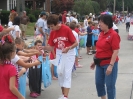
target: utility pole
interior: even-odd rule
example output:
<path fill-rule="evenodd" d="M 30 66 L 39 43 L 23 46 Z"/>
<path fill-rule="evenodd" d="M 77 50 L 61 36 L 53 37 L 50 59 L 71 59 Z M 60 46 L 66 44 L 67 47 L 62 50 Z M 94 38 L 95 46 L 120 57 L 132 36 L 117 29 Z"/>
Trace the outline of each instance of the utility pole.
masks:
<path fill-rule="evenodd" d="M 122 4 L 123 12 L 124 14 L 124 0 L 122 0 Z"/>
<path fill-rule="evenodd" d="M 114 0 L 114 4 L 113 13 L 115 14 L 116 2 L 116 0 Z"/>

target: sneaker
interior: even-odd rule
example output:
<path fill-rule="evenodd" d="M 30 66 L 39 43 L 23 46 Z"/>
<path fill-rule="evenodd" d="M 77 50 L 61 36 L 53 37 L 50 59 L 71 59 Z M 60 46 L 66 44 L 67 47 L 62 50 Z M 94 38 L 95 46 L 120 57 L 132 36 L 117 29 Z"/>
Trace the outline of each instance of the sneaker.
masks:
<path fill-rule="evenodd" d="M 63 99 L 69 99 L 65 97 L 64 97 Z"/>
<path fill-rule="evenodd" d="M 30 97 L 34 98 L 38 98 L 37 97 L 36 93 L 30 93 Z"/>
<path fill-rule="evenodd" d="M 92 52 L 87 53 L 90 55 L 92 55 Z"/>
<path fill-rule="evenodd" d="M 41 88 L 41 91 L 44 91 L 44 88 Z"/>
<path fill-rule="evenodd" d="M 40 94 L 36 93 L 34 93 L 38 96 L 40 96 Z"/>
<path fill-rule="evenodd" d="M 57 99 L 63 99 L 64 97 L 64 95 L 59 95 L 61 96 Z"/>

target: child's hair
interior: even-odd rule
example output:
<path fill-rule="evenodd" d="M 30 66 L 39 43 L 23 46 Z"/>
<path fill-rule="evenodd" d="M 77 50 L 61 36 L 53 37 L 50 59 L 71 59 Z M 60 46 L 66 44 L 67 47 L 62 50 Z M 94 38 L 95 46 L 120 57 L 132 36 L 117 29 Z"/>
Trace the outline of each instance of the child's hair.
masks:
<path fill-rule="evenodd" d="M 76 26 L 77 28 L 81 28 L 79 27 L 82 25 L 78 24 Z"/>
<path fill-rule="evenodd" d="M 76 24 L 76 21 L 72 21 L 72 23 Z"/>
<path fill-rule="evenodd" d="M 15 44 L 20 44 L 25 41 L 22 40 L 24 39 L 19 38 L 18 36 L 15 40 Z"/>
<path fill-rule="evenodd" d="M 35 41 L 34 45 L 38 45 L 36 44 L 41 43 L 43 42 L 40 40 L 36 40 L 38 41 Z"/>
<path fill-rule="evenodd" d="M 12 37 L 8 34 L 4 35 L 4 36 L 0 38 L 0 60 L 2 63 L 7 60 L 11 61 L 9 60 L 11 60 L 11 56 L 12 54 L 10 53 L 15 52 L 15 48 L 16 50 L 15 45 L 15 44 L 12 39 Z"/>
<path fill-rule="evenodd" d="M 73 31 L 76 27 L 76 24 L 73 22 L 70 23 L 70 27 Z"/>
<path fill-rule="evenodd" d="M 84 26 L 84 23 L 82 22 L 79 23 L 81 24 L 79 25 Z"/>
<path fill-rule="evenodd" d="M 88 22 L 89 25 L 94 23 L 91 21 Z"/>
<path fill-rule="evenodd" d="M 70 23 L 68 22 L 65 24 L 68 26 L 70 26 Z"/>

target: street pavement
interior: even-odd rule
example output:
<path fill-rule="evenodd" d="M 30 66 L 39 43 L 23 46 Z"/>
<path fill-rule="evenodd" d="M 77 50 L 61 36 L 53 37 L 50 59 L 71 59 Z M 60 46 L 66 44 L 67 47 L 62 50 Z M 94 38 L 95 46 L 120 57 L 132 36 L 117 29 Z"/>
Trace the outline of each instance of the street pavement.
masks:
<path fill-rule="evenodd" d="M 125 30 L 125 24 L 123 24 L 118 26 L 119 30 L 119 34 L 121 38 L 121 47 L 119 53 L 119 58 L 120 58 L 119 62 L 118 75 L 116 87 L 116 99 L 130 99 L 130 95 L 132 86 L 133 76 L 133 41 L 128 41 L 127 38 L 128 33 Z M 70 91 L 69 98 L 70 99 L 101 99 L 97 97 L 97 94 L 95 86 L 95 70 L 91 70 L 90 67 L 89 67 L 93 60 L 93 55 L 87 55 L 86 53 L 86 49 L 82 49 L 81 52 L 81 56 L 82 54 L 83 59 L 80 60 L 80 64 L 84 65 L 83 66 L 83 68 L 78 68 L 76 72 L 77 76 L 72 78 L 72 87 Z M 57 80 L 53 80 L 52 83 L 52 85 L 47 88 L 43 91 L 42 90 L 41 96 L 38 97 L 38 99 L 58 99 L 59 95 L 61 95 L 61 91 L 59 85 L 58 87 L 58 82 Z M 27 96 L 26 99 L 32 99 L 29 95 L 30 92 L 28 86 L 26 92 Z M 29 42 L 32 41 L 32 37 L 28 37 L 28 41 L 25 42 Z"/>

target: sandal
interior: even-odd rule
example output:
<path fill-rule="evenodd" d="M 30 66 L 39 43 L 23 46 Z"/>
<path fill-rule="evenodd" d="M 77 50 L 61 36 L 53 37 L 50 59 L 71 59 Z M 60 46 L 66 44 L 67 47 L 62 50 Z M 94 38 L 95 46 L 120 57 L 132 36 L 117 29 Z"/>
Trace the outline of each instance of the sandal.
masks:
<path fill-rule="evenodd" d="M 30 93 L 30 97 L 34 98 L 38 98 L 37 97 L 36 93 Z"/>
<path fill-rule="evenodd" d="M 77 68 L 82 68 L 83 66 L 79 64 L 79 65 L 74 66 Z"/>

